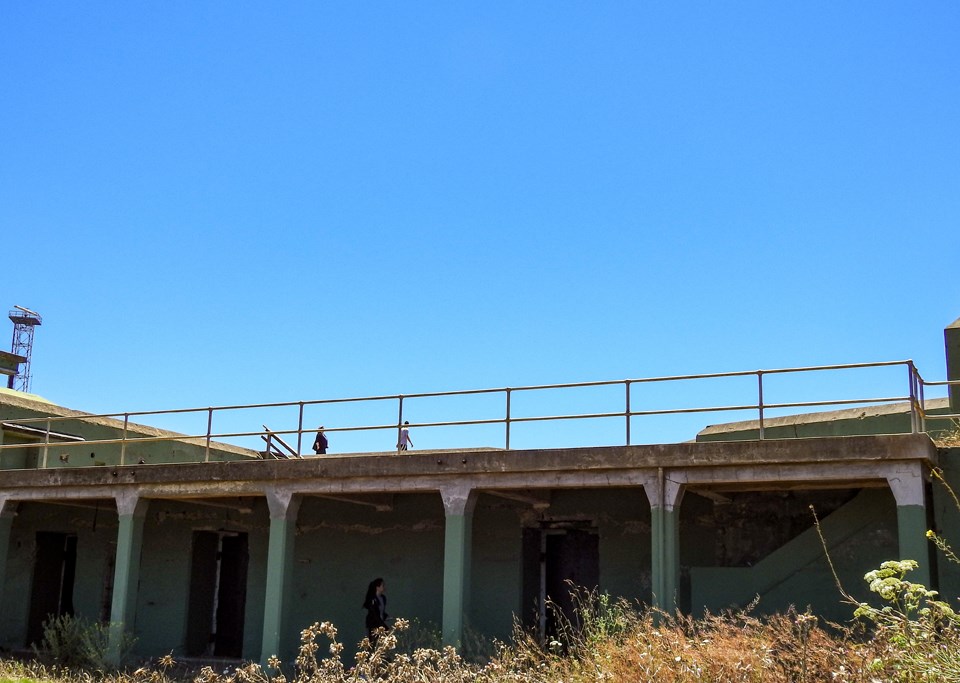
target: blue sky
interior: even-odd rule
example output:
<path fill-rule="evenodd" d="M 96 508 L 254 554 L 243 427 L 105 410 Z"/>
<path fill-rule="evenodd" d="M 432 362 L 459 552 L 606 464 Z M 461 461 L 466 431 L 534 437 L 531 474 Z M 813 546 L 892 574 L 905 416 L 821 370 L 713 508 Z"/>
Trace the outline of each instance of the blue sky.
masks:
<path fill-rule="evenodd" d="M 0 12 L 0 226 L 7 258 L 0 279 L 1 306 L 25 305 L 44 315 L 34 345 L 32 391 L 67 406 L 100 412 L 312 399 L 655 376 L 912 358 L 930 379 L 944 378 L 942 328 L 960 316 L 956 263 L 960 245 L 960 4 L 933 2 L 615 2 L 425 3 L 321 2 L 6 3 Z"/>

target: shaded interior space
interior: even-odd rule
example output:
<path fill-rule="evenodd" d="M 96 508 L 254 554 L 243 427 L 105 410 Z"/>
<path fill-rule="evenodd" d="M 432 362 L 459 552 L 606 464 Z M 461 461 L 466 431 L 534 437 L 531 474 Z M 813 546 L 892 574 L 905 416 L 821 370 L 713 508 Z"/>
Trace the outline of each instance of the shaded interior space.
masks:
<path fill-rule="evenodd" d="M 74 616 L 74 603 L 73 599 L 77 560 L 77 534 L 50 532 L 37 532 L 35 544 L 35 559 L 32 584 L 30 592 L 30 604 L 27 628 L 27 646 L 40 645 L 44 637 L 44 625 L 61 616 Z"/>
<path fill-rule="evenodd" d="M 559 631 L 569 628 L 577 629 L 581 626 L 578 608 L 577 596 L 596 591 L 600 585 L 599 535 L 597 529 L 584 521 L 564 522 L 553 521 L 523 529 L 523 578 L 521 622 L 528 631 L 536 632 L 542 643 L 556 637 Z"/>
<path fill-rule="evenodd" d="M 193 531 L 187 625 L 184 648 L 186 655 L 194 657 L 209 656 L 238 659 L 242 657 L 249 551 L 247 534 L 238 532 Z"/>

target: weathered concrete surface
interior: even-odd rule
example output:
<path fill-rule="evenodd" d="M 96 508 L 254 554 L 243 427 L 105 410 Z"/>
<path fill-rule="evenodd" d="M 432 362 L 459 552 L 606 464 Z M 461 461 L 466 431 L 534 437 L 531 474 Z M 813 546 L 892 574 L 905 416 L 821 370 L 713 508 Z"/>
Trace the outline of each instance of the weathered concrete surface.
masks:
<path fill-rule="evenodd" d="M 135 487 L 145 496 L 167 497 L 263 495 L 264 487 L 282 485 L 300 493 L 340 493 L 437 491 L 455 482 L 469 487 L 515 489 L 600 487 L 644 484 L 658 468 L 683 473 L 686 483 L 735 484 L 828 480 L 841 481 L 846 485 L 885 482 L 894 463 L 909 461 L 937 463 L 937 449 L 925 434 L 910 434 L 739 442 L 717 442 L 518 451 L 485 450 L 425 451 L 403 456 L 380 454 L 312 457 L 301 460 L 219 462 L 39 470 L 0 470 L 0 493 L 12 499 L 110 497 L 120 488 Z"/>

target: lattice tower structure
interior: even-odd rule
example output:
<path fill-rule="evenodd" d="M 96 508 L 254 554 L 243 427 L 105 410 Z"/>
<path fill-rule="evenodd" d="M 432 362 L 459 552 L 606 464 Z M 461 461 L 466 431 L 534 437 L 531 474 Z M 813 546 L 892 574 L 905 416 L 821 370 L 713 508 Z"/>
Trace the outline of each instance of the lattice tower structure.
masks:
<path fill-rule="evenodd" d="M 31 358 L 35 327 L 42 325 L 42 318 L 38 313 L 16 305 L 9 313 L 9 319 L 14 323 L 11 352 L 27 359 L 21 364 L 20 373 L 10 376 L 8 380 L 8 388 L 25 392 L 29 392 L 31 377 Z"/>

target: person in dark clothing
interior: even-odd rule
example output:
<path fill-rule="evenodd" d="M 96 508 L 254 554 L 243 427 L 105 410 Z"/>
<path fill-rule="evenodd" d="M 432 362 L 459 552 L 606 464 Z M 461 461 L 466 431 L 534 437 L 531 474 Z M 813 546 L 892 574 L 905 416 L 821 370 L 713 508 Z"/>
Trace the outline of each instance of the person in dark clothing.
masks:
<path fill-rule="evenodd" d="M 313 449 L 317 455 L 325 454 L 328 446 L 328 440 L 324 433 L 324 426 L 319 426 L 316 438 L 313 444 Z"/>
<path fill-rule="evenodd" d="M 384 593 L 385 586 L 384 579 L 379 577 L 371 581 L 368 586 L 363 606 L 367 611 L 365 622 L 371 647 L 375 646 L 376 641 L 380 634 L 378 629 L 387 629 L 389 616 L 386 611 L 386 597 Z"/>

